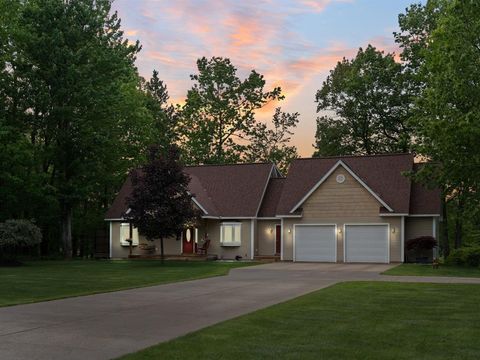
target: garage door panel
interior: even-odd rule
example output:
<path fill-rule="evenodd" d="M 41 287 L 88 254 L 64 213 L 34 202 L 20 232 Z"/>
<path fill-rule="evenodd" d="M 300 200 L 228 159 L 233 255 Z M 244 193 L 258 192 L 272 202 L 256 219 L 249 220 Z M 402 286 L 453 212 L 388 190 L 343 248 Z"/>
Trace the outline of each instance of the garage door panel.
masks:
<path fill-rule="evenodd" d="M 295 227 L 295 261 L 302 261 L 334 262 L 336 261 L 336 241 L 335 226 L 331 225 L 300 226 L 299 225 Z"/>
<path fill-rule="evenodd" d="M 345 252 L 346 262 L 369 262 L 388 263 L 388 258 L 389 247 L 388 244 L 388 226 L 384 225 L 345 225 Z"/>

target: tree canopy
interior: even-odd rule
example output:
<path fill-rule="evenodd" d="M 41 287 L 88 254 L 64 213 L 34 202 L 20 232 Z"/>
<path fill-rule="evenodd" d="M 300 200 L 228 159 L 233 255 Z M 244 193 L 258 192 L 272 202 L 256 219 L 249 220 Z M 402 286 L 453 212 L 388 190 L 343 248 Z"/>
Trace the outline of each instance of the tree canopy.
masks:
<path fill-rule="evenodd" d="M 364 51 L 361 47 L 354 59 L 350 60 L 344 58 L 331 72 L 316 95 L 317 112 L 323 114 L 317 118 L 316 147 L 315 156 L 326 155 L 369 154 L 392 152 L 405 152 L 410 149 L 411 139 L 411 132 L 407 124 L 407 120 L 410 112 L 411 99 L 403 77 L 401 64 L 396 62 L 393 54 L 385 54 L 369 44 Z"/>
<path fill-rule="evenodd" d="M 9 204 L 27 200 L 33 203 L 31 214 L 27 207 L 17 211 L 28 217 L 46 217 L 40 221 L 45 229 L 56 225 L 50 222 L 58 216 L 61 220 L 62 245 L 65 256 L 70 257 L 72 253 L 72 219 L 74 209 L 79 205 L 88 212 L 101 213 L 127 170 L 140 159 L 139 155 L 155 135 L 150 130 L 152 118 L 144 105 L 144 95 L 139 92 L 140 79 L 133 63 L 141 46 L 137 43 L 129 43 L 124 39 L 117 14 L 111 12 L 111 0 L 83 0 L 67 2 L 60 0 L 29 0 L 22 2 L 1 1 L 3 6 L 15 3 L 4 36 L 8 45 L 2 47 L 2 80 L 8 85 L 2 95 L 4 112 L 0 137 L 8 150 L 4 156 L 16 155 L 8 160 L 2 176 L 9 188 L 2 195 Z M 25 194 L 15 190 L 15 186 L 33 190 Z M 14 217 L 19 215 L 9 211 L 2 216 Z M 33 189 L 39 189 L 38 195 Z"/>

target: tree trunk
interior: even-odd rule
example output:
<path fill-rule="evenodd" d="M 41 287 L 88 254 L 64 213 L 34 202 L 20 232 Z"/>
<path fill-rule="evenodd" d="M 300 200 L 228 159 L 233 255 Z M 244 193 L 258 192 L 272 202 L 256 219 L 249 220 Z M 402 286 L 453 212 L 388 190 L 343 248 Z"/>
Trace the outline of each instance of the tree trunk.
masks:
<path fill-rule="evenodd" d="M 164 241 L 162 236 L 160 239 L 161 256 L 161 264 L 165 263 L 164 262 Z"/>
<path fill-rule="evenodd" d="M 462 194 L 460 194 L 458 199 L 455 223 L 455 249 L 459 249 L 462 245 L 463 229 L 464 202 Z"/>
<path fill-rule="evenodd" d="M 457 216 L 455 220 L 455 249 L 457 249 L 461 247 L 462 245 L 462 222 L 461 222 L 459 214 L 457 214 Z"/>
<path fill-rule="evenodd" d="M 62 238 L 63 251 L 65 259 L 72 259 L 72 229 L 71 225 L 72 219 L 72 205 L 67 202 L 62 201 L 61 206 L 61 216 Z"/>
<path fill-rule="evenodd" d="M 442 242 L 444 259 L 445 258 L 449 257 L 450 251 L 449 235 L 448 228 L 448 218 L 447 207 L 447 203 L 445 199 L 445 195 L 442 198 L 442 231 L 443 237 Z"/>

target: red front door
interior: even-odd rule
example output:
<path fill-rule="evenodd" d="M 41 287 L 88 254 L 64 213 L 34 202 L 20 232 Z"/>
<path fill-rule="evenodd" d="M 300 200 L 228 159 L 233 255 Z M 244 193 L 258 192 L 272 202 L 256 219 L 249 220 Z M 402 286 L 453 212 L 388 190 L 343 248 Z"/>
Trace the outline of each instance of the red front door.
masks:
<path fill-rule="evenodd" d="M 193 253 L 194 246 L 195 240 L 195 232 L 193 228 L 189 228 L 185 230 L 184 230 L 182 238 L 183 253 Z"/>
<path fill-rule="evenodd" d="M 280 255 L 281 249 L 281 225 L 276 225 L 276 236 L 275 249 L 275 253 L 276 255 Z"/>

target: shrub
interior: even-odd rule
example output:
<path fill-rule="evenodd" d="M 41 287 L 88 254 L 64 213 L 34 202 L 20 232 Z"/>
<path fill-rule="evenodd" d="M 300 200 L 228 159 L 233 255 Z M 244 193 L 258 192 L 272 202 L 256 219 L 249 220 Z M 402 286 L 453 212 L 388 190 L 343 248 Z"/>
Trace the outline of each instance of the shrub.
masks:
<path fill-rule="evenodd" d="M 21 219 L 17 220 L 8 220 L 0 224 L 0 256 L 4 259 L 9 258 L 9 260 L 14 259 L 19 250 L 30 248 L 41 243 L 42 237 L 40 229 L 30 221 Z"/>
<path fill-rule="evenodd" d="M 406 241 L 406 249 L 409 250 L 432 250 L 436 245 L 437 247 L 437 242 L 435 238 L 431 236 L 423 236 L 415 238 Z"/>
<path fill-rule="evenodd" d="M 456 265 L 477 267 L 480 266 L 480 247 L 476 246 L 477 247 L 465 247 L 453 250 L 448 257 L 446 261 L 447 264 Z"/>

